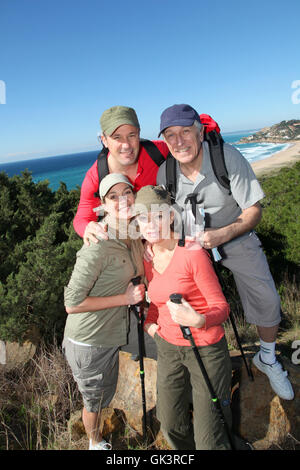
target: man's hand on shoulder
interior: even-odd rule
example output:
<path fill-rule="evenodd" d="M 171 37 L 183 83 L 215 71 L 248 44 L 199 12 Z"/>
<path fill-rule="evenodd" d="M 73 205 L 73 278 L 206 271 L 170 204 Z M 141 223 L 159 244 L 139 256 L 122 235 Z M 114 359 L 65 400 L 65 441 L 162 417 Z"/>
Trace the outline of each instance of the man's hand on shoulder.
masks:
<path fill-rule="evenodd" d="M 99 237 L 105 240 L 109 239 L 108 238 L 107 231 L 107 224 L 100 223 L 92 221 L 91 220 L 86 227 L 83 237 L 84 244 L 88 246 L 90 245 L 90 241 L 94 243 L 98 243 L 99 239 L 97 238 Z"/>

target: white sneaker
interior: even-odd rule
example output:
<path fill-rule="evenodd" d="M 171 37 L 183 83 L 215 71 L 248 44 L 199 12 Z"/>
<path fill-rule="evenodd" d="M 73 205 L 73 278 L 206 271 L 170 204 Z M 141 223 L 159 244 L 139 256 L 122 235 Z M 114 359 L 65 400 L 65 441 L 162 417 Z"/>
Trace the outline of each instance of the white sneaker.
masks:
<path fill-rule="evenodd" d="M 266 374 L 269 378 L 270 384 L 275 393 L 281 398 L 287 400 L 291 400 L 294 398 L 294 394 L 292 386 L 288 378 L 287 379 L 288 372 L 283 370 L 282 365 L 277 361 L 271 365 L 265 363 L 261 360 L 259 352 L 255 354 L 252 360 L 253 364 L 262 372 Z"/>
<path fill-rule="evenodd" d="M 96 444 L 92 444 L 92 442 L 90 439 L 89 450 L 111 450 L 112 448 L 111 444 L 106 441 L 103 439 L 102 441 Z"/>

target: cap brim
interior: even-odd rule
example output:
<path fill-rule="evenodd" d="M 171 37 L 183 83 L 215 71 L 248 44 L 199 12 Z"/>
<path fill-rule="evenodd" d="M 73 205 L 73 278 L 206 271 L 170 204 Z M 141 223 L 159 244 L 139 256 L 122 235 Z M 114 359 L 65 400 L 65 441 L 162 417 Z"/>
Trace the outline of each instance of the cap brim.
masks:
<path fill-rule="evenodd" d="M 130 125 L 135 127 L 140 130 L 140 126 L 139 128 L 134 122 L 132 122 L 127 119 L 120 119 L 120 121 L 119 121 L 105 131 L 105 133 L 109 136 L 111 136 L 117 128 L 123 125 Z"/>
<path fill-rule="evenodd" d="M 131 187 L 133 190 L 134 186 L 129 182 L 124 181 L 120 180 L 122 181 L 117 181 L 112 183 L 109 187 L 105 189 L 105 194 L 101 194 L 99 189 L 99 195 L 101 200 L 103 200 L 112 187 L 116 185 L 117 184 L 124 183 Z"/>
<path fill-rule="evenodd" d="M 161 134 L 162 133 L 168 128 L 174 126 L 189 127 L 193 125 L 195 120 L 196 119 L 187 119 L 183 120 L 175 120 L 170 123 L 162 129 L 160 131 L 158 135 L 159 138 Z"/>

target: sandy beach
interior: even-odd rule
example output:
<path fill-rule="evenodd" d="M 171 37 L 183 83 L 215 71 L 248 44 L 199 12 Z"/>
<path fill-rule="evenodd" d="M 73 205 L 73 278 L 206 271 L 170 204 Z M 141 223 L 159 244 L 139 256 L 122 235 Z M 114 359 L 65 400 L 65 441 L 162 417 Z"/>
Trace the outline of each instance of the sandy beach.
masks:
<path fill-rule="evenodd" d="M 260 176 L 264 174 L 270 173 L 271 171 L 278 170 L 283 167 L 292 165 L 298 160 L 300 159 L 300 141 L 293 141 L 291 146 L 285 150 L 277 153 L 272 156 L 259 161 L 253 162 L 251 165 L 256 175 L 256 176 Z"/>

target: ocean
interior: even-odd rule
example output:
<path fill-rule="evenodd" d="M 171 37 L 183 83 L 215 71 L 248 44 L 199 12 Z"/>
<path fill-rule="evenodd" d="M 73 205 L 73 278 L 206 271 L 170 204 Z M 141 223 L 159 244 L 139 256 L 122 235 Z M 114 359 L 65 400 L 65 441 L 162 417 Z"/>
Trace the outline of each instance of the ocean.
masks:
<path fill-rule="evenodd" d="M 86 172 L 95 161 L 100 150 L 71 154 L 47 157 L 0 164 L 0 172 L 4 171 L 10 176 L 21 174 L 27 168 L 32 174 L 33 181 L 36 182 L 43 180 L 48 180 L 50 188 L 54 191 L 58 189 L 60 182 L 64 182 L 69 190 L 81 185 Z M 289 144 L 264 143 L 238 144 L 236 143 L 243 137 L 251 134 L 255 131 L 244 131 L 228 133 L 222 133 L 224 140 L 237 148 L 250 163 L 266 158 L 278 152 L 287 148 Z"/>

